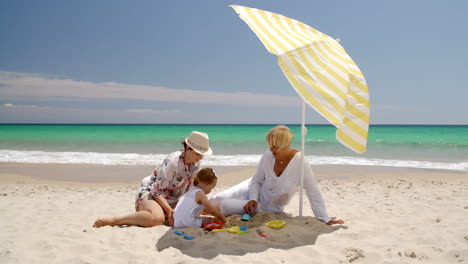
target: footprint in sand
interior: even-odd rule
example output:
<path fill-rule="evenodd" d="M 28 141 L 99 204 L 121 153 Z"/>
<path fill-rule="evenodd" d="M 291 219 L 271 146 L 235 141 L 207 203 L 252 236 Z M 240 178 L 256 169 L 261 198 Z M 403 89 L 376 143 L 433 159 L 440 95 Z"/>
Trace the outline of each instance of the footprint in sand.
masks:
<path fill-rule="evenodd" d="M 347 259 L 350 263 L 356 260 L 361 258 L 365 258 L 364 253 L 364 251 L 360 249 L 356 248 L 346 248 L 345 250 L 345 254 Z"/>

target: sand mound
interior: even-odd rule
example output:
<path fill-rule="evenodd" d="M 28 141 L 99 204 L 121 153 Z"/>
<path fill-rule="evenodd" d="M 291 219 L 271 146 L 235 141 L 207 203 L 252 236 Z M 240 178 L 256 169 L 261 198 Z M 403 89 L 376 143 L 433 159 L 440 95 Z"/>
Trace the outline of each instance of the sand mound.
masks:
<path fill-rule="evenodd" d="M 249 233 L 241 235 L 224 232 L 215 233 L 206 231 L 200 228 L 176 228 L 170 230 L 160 238 L 156 246 L 159 251 L 172 247 L 179 249 L 183 253 L 192 257 L 200 257 L 210 259 L 215 257 L 220 254 L 227 255 L 244 255 L 248 253 L 259 252 L 265 251 L 271 248 L 286 249 L 307 245 L 313 245 L 320 234 L 330 233 L 340 228 L 339 226 L 329 226 L 312 217 L 292 217 L 285 213 L 269 213 L 261 212 L 254 215 L 250 221 L 242 221 L 240 215 L 235 215 L 228 217 L 225 228 L 236 226 L 248 226 Z M 282 220 L 286 221 L 286 225 L 280 229 L 274 229 L 263 225 L 270 220 Z M 192 240 L 187 240 L 181 236 L 174 234 L 175 229 L 196 238 Z"/>

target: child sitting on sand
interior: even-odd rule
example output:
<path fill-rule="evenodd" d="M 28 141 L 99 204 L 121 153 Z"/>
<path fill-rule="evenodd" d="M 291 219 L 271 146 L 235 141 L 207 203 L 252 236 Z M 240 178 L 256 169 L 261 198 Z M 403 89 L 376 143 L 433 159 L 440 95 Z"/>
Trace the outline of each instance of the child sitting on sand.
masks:
<path fill-rule="evenodd" d="M 174 227 L 200 227 L 213 222 L 213 218 L 209 217 L 202 217 L 200 216 L 202 212 L 206 212 L 218 218 L 224 222 L 226 221 L 225 216 L 215 207 L 208 200 L 207 196 L 215 186 L 217 182 L 217 178 L 212 168 L 206 168 L 199 171 L 193 178 L 193 186 L 188 192 L 181 197 L 175 209 L 174 216 Z"/>

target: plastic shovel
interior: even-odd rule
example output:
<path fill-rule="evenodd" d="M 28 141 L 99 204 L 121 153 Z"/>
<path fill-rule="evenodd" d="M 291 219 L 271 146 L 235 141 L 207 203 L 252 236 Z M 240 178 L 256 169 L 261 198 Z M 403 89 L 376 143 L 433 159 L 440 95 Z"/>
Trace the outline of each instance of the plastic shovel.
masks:
<path fill-rule="evenodd" d="M 228 231 L 230 233 L 239 234 L 241 231 L 239 226 L 234 226 L 228 229 L 214 229 L 211 231 L 215 233 L 217 232 Z"/>
<path fill-rule="evenodd" d="M 177 235 L 184 236 L 185 239 L 190 240 L 194 239 L 195 238 L 184 233 L 177 230 L 173 232 L 173 233 Z"/>

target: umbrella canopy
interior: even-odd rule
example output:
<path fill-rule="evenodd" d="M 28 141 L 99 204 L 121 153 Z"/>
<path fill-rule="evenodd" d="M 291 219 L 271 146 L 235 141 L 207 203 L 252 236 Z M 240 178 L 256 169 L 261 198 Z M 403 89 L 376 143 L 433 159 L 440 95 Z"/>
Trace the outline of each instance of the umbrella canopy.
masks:
<path fill-rule="evenodd" d="M 370 105 L 367 84 L 360 70 L 343 48 L 336 40 L 299 21 L 277 14 L 253 8 L 233 5 L 231 6 L 256 34 L 269 52 L 278 56 L 278 63 L 290 83 L 305 102 L 313 108 L 337 128 L 336 135 L 337 140 L 350 149 L 358 153 L 366 152 L 369 121 Z"/>

